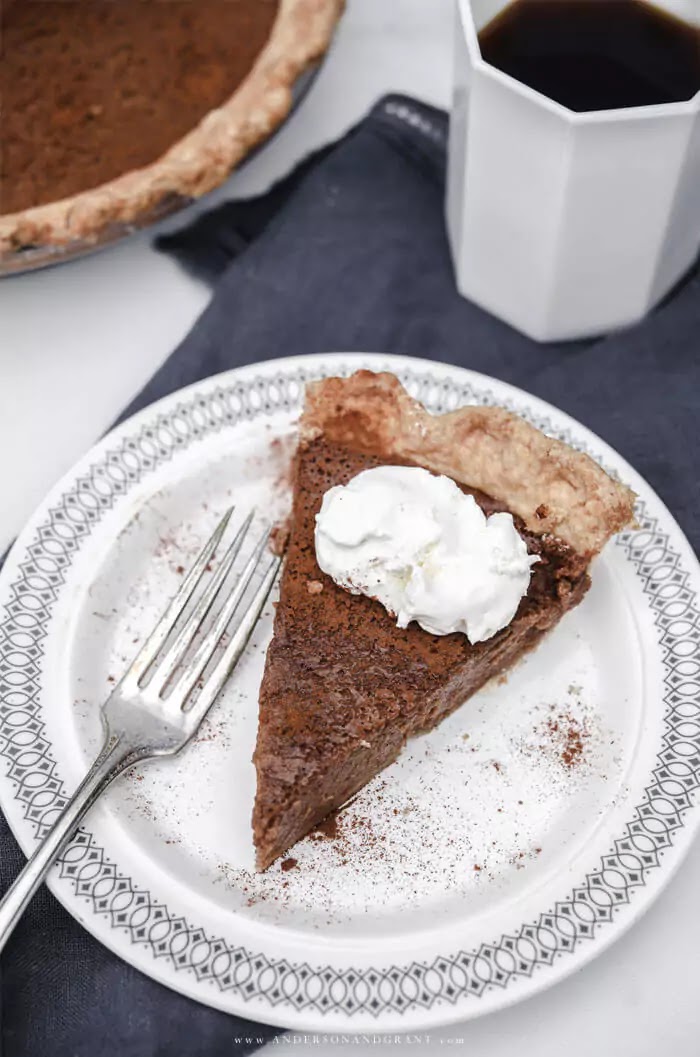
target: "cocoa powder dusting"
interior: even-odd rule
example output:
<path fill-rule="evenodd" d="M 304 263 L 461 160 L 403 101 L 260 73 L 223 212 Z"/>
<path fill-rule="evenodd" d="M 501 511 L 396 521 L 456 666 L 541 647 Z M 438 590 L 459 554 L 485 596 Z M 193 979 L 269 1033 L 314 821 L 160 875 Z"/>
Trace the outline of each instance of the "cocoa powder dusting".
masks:
<path fill-rule="evenodd" d="M 550 736 L 557 746 L 559 759 L 568 768 L 573 768 L 581 761 L 584 751 L 584 741 L 589 736 L 587 731 L 582 727 L 579 721 L 569 714 L 564 714 L 547 721 L 547 730 Z"/>
<path fill-rule="evenodd" d="M 295 457 L 297 446 L 297 436 L 294 432 L 284 436 L 276 437 L 271 441 L 270 450 L 279 467 L 274 483 L 274 489 L 278 492 L 291 492 L 293 485 Z"/>
<path fill-rule="evenodd" d="M 591 748 L 593 744 L 595 731 L 590 729 L 586 718 L 578 718 L 569 711 L 560 710 L 554 705 L 549 705 L 549 716 L 533 730 L 536 739 L 523 747 L 527 754 L 538 753 L 556 763 L 566 772 L 572 772 L 589 763 Z"/>

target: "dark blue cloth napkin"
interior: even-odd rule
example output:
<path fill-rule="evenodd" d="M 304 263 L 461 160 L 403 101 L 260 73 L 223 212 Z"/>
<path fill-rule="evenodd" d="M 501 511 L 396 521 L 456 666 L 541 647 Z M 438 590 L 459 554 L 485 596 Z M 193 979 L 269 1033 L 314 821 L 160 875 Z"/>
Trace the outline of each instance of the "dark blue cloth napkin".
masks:
<path fill-rule="evenodd" d="M 447 118 L 443 113 L 402 97 L 389 97 L 337 145 L 316 155 L 268 194 L 253 201 L 226 204 L 159 245 L 214 286 L 212 301 L 187 337 L 126 412 L 132 412 L 179 387 L 235 366 L 286 355 L 337 350 L 392 352 L 452 362 L 507 380 L 556 404 L 586 424 L 621 452 L 663 497 L 697 549 L 700 538 L 697 425 L 700 408 L 700 274 L 697 268 L 647 320 L 623 332 L 588 342 L 538 345 L 459 297 L 455 289 L 443 222 Z M 44 889 L 31 906 L 1 960 L 2 1054 L 6 1057 L 89 1057 L 108 1049 L 128 1057 L 247 1054 L 275 1032 L 203 1007 L 170 991 L 129 967 L 89 937 Z M 20 869 L 23 859 L 3 820 L 0 829 L 0 880 L 4 889 Z"/>

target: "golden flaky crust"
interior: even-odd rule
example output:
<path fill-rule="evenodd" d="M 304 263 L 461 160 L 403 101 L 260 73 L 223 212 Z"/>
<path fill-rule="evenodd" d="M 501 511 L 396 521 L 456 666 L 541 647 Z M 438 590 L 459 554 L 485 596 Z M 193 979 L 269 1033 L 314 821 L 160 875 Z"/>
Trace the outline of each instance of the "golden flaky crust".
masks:
<path fill-rule="evenodd" d="M 413 400 L 393 375 L 362 370 L 348 378 L 332 378 L 308 385 L 301 425 L 301 443 L 322 435 L 335 442 L 389 459 L 409 460 L 481 491 L 504 503 L 512 513 L 519 515 L 532 532 L 556 535 L 588 559 L 599 552 L 609 538 L 632 520 L 635 494 L 616 481 L 586 455 L 545 434 L 511 412 L 499 407 L 469 406 L 435 417 Z"/>
<path fill-rule="evenodd" d="M 0 217 L 0 261 L 27 246 L 67 245 L 74 241 L 99 240 L 100 233 L 114 224 L 129 224 L 156 211 L 161 203 L 173 196 L 196 198 L 218 186 L 244 157 L 280 124 L 291 108 L 293 86 L 299 75 L 325 53 L 345 0 L 280 0 L 279 9 L 268 43 L 261 52 L 252 70 L 225 104 L 205 116 L 199 124 L 154 163 L 66 199 Z"/>

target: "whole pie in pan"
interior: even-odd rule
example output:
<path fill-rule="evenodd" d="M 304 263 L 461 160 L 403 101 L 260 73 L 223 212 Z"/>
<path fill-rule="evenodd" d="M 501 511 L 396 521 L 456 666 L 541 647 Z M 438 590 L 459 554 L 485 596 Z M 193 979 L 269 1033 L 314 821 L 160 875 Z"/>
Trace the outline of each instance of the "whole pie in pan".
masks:
<path fill-rule="evenodd" d="M 504 408 L 472 406 L 434 417 L 413 400 L 392 375 L 361 371 L 348 379 L 332 378 L 309 386 L 300 428 L 288 549 L 260 694 L 259 725 L 255 755 L 258 785 L 252 825 L 259 869 L 265 868 L 393 761 L 410 735 L 429 730 L 493 677 L 506 671 L 582 600 L 590 584 L 589 565 L 608 540 L 632 519 L 634 495 L 584 454 L 548 436 Z M 465 634 L 431 635 L 413 622 L 403 629 L 374 598 L 350 593 L 320 571 L 314 545 L 315 520 L 326 491 L 371 467 L 387 464 L 417 466 L 450 477 L 464 491 L 472 494 L 484 512 L 509 511 L 530 554 L 538 556 L 527 591 L 510 623 L 490 638 L 472 645 Z"/>
<path fill-rule="evenodd" d="M 4 0 L 0 15 L 2 21 L 0 195 L 0 260 L 32 246 L 67 246 L 76 242 L 97 242 L 113 226 L 137 225 L 173 200 L 185 200 L 202 195 L 223 181 L 233 168 L 280 124 L 290 109 L 293 88 L 300 74 L 324 54 L 342 9 L 342 0 L 14 0 Z"/>

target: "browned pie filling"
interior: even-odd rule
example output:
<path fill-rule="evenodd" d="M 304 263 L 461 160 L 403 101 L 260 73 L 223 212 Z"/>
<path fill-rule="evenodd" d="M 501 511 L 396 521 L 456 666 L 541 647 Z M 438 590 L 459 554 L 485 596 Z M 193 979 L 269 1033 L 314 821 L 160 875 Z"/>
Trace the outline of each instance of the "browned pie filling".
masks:
<path fill-rule="evenodd" d="M 278 7 L 278 0 L 9 0 L 3 0 L 2 9 L 2 61 L 0 65 L 0 97 L 2 101 L 2 150 L 0 154 L 0 213 L 10 213 L 67 197 L 149 164 L 194 127 L 211 110 L 222 104 L 245 78 L 268 39 Z"/>
<path fill-rule="evenodd" d="M 252 824 L 258 867 L 263 869 L 395 759 L 409 736 L 434 726 L 492 677 L 504 672 L 582 599 L 589 585 L 588 565 L 610 537 L 632 520 L 634 493 L 601 470 L 588 456 L 547 435 L 504 408 L 467 405 L 444 415 L 429 415 L 392 374 L 362 370 L 347 378 L 331 378 L 308 385 L 301 423 L 289 546 L 260 695 L 259 729 L 256 750 L 257 792 Z M 391 464 L 417 465 L 451 477 L 487 511 L 508 510 L 530 551 L 540 557 L 532 570 L 529 588 L 510 624 L 485 641 L 472 646 L 462 633 L 435 637 L 414 624 L 400 630 L 381 604 L 363 595 L 350 595 L 321 572 L 315 559 L 315 517 L 326 491 L 374 465 Z"/>
<path fill-rule="evenodd" d="M 315 559 L 314 520 L 326 489 L 346 482 L 362 470 L 386 461 L 318 438 L 300 451 L 289 545 L 275 625 L 260 696 L 260 726 L 255 761 L 258 772 L 258 790 L 253 823 L 260 868 L 266 866 L 397 756 L 409 735 L 430 729 L 489 679 L 534 646 L 565 610 L 579 603 L 589 586 L 585 560 L 559 538 L 529 532 L 518 517 L 514 520 L 530 551 L 541 556 L 533 567 L 530 588 L 511 624 L 487 641 L 472 646 L 464 635 L 431 636 L 414 623 L 401 630 L 380 603 L 347 593 L 321 572 Z M 506 508 L 482 493 L 466 488 L 487 513 Z"/>

